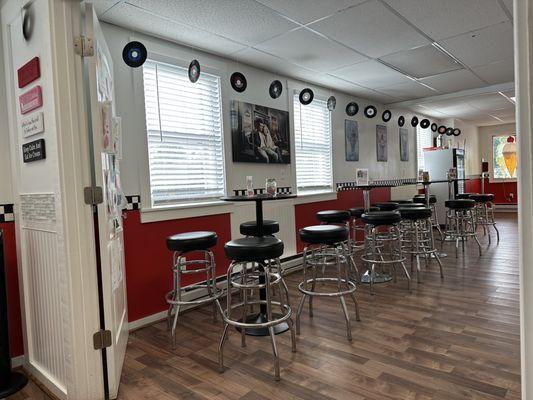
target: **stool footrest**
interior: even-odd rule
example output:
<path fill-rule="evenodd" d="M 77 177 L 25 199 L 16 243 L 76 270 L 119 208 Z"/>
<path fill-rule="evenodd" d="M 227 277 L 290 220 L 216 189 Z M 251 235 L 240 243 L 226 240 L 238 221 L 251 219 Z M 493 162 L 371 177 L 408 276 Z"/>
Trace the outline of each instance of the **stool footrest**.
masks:
<path fill-rule="evenodd" d="M 309 296 L 332 297 L 338 297 L 346 295 L 355 292 L 356 286 L 354 282 L 344 279 L 320 277 L 316 278 L 312 278 L 300 283 L 298 286 L 298 290 L 304 294 Z M 317 292 L 308 290 L 303 287 L 307 282 L 307 285 L 315 283 L 323 283 L 328 282 L 337 284 L 341 283 L 346 285 L 349 287 L 347 290 L 335 292 Z"/>

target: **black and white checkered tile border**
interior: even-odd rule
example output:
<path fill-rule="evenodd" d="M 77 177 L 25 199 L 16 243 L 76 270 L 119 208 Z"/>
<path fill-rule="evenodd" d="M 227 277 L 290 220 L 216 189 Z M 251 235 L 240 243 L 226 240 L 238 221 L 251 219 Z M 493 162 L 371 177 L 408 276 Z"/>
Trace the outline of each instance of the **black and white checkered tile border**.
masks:
<path fill-rule="evenodd" d="M 126 208 L 126 210 L 140 210 L 141 204 L 141 200 L 140 195 L 129 195 L 131 196 L 126 196 L 127 203 Z"/>
<path fill-rule="evenodd" d="M 277 187 L 277 190 L 276 188 L 278 194 L 292 194 L 292 192 L 291 187 Z M 246 195 L 246 189 L 234 189 L 233 191 L 235 196 L 242 196 Z M 264 194 L 265 192 L 265 188 L 254 188 L 254 194 Z"/>
<path fill-rule="evenodd" d="M 374 186 L 385 186 L 383 187 L 399 186 L 407 184 L 412 184 L 417 183 L 417 178 L 401 178 L 403 179 L 382 180 L 378 180 L 369 182 L 369 185 Z M 353 190 L 359 185 L 354 181 L 349 182 L 342 182 L 336 183 L 336 191 L 342 191 Z"/>
<path fill-rule="evenodd" d="M 14 220 L 14 209 L 13 204 L 0 204 L 0 223 L 5 222 L 13 222 Z"/>

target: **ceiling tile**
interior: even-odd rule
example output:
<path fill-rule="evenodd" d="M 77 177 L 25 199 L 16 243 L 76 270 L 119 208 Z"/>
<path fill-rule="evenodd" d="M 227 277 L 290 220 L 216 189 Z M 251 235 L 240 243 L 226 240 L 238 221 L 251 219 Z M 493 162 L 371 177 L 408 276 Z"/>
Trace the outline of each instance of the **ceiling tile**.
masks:
<path fill-rule="evenodd" d="M 409 82 L 413 81 L 404 75 L 374 60 L 370 60 L 333 71 L 332 74 L 338 77 L 368 88 L 375 89 L 386 87 L 396 84 Z"/>
<path fill-rule="evenodd" d="M 403 83 L 395 85 L 388 86 L 388 87 L 379 89 L 379 92 L 383 93 L 390 96 L 398 98 L 402 100 L 408 100 L 426 97 L 431 96 L 439 94 L 438 93 L 414 81 Z"/>
<path fill-rule="evenodd" d="M 304 28 L 302 28 L 264 42 L 254 47 L 266 52 L 285 59 L 308 68 L 326 72 L 340 67 L 356 63 L 365 59 L 364 57 L 349 49 L 333 42 Z"/>
<path fill-rule="evenodd" d="M 400 18 L 376 0 L 368 2 L 336 14 L 331 17 L 309 25 L 309 27 L 367 55 L 374 58 L 399 51 L 424 45 L 429 43 L 426 39 Z"/>
<path fill-rule="evenodd" d="M 438 40 L 479 29 L 508 20 L 507 16 L 498 3 L 498 0 L 422 0 L 385 0 L 388 4 L 400 13 L 404 17 L 433 39 Z"/>
<path fill-rule="evenodd" d="M 117 5 L 123 1 L 124 0 L 93 0 L 91 2 L 98 16 L 99 16 L 103 15 L 106 11 L 110 10 L 113 6 Z"/>
<path fill-rule="evenodd" d="M 443 47 L 468 66 L 473 67 L 484 65 L 493 62 L 503 60 L 512 60 L 514 56 L 513 43 L 513 27 L 510 21 L 465 34 L 439 42 Z"/>
<path fill-rule="evenodd" d="M 301 23 L 305 24 L 330 15 L 354 5 L 359 4 L 366 0 L 330 0 L 326 1 L 322 0 L 305 0 L 305 6 L 301 0 L 256 0 L 284 15 Z"/>
<path fill-rule="evenodd" d="M 435 47 L 431 45 L 427 45 L 413 49 L 399 52 L 381 57 L 380 59 L 390 65 L 413 77 L 420 78 L 464 68 L 447 54 L 439 50 Z"/>
<path fill-rule="evenodd" d="M 512 59 L 484 65 L 479 67 L 473 68 L 473 71 L 478 75 L 484 80 L 491 84 L 505 83 L 514 81 L 514 64 Z"/>
<path fill-rule="evenodd" d="M 217 54 L 221 54 L 234 52 L 243 49 L 245 46 L 219 36 L 206 32 L 202 30 L 183 25 L 177 23 L 143 11 L 137 7 L 131 6 L 126 3 L 122 3 L 114 7 L 103 16 L 102 20 L 130 29 L 135 32 L 145 32 L 151 35 L 186 44 Z"/>
<path fill-rule="evenodd" d="M 234 53 L 231 56 L 232 59 L 255 66 L 259 68 L 268 70 L 274 72 L 282 72 L 287 75 L 287 70 L 296 70 L 302 68 L 293 64 L 293 68 L 288 68 L 287 61 L 253 48 L 249 47 Z"/>
<path fill-rule="evenodd" d="M 503 0 L 505 6 L 511 15 L 513 15 L 513 0 Z"/>
<path fill-rule="evenodd" d="M 147 11 L 173 20 L 179 23 L 197 27 L 247 45 L 253 45 L 273 37 L 294 28 L 298 25 L 281 16 L 269 8 L 255 1 L 243 0 L 181 0 L 177 2 L 173 0 L 128 0 L 128 2 Z"/>
<path fill-rule="evenodd" d="M 488 94 L 473 96 L 467 100 L 469 104 L 478 109 L 484 111 L 490 112 L 494 112 L 498 110 L 505 110 L 514 109 L 514 105 L 511 103 L 504 97 L 498 93 L 492 93 Z"/>
<path fill-rule="evenodd" d="M 475 76 L 472 72 L 463 69 L 449 72 L 421 79 L 422 82 L 438 90 L 443 93 L 449 93 L 481 87 L 486 85 L 482 80 Z"/>

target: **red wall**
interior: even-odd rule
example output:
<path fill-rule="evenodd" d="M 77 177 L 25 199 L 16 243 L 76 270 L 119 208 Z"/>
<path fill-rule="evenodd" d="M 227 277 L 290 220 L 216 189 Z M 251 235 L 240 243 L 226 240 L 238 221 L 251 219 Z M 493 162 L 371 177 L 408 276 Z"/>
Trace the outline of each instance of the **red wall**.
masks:
<path fill-rule="evenodd" d="M 23 354 L 23 342 L 22 331 L 21 314 L 19 290 L 17 262 L 16 251 L 15 223 L 7 222 L 5 223 L 0 223 L 0 230 L 4 230 L 4 244 L 6 267 L 7 283 L 8 305 L 8 316 L 9 326 L 10 348 L 11 356 L 15 357 Z"/>
<path fill-rule="evenodd" d="M 487 178 L 485 181 L 485 193 L 490 193 L 494 194 L 494 202 L 497 204 L 517 204 L 517 182 L 495 182 L 491 183 Z M 481 193 L 481 179 L 472 180 L 466 181 L 465 188 L 465 192 L 477 193 Z M 513 194 L 512 198 L 508 195 Z"/>

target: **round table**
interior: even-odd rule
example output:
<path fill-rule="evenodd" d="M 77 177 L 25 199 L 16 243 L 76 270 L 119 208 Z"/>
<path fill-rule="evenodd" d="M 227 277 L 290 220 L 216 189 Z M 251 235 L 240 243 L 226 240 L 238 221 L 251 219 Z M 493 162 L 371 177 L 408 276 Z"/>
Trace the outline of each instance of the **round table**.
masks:
<path fill-rule="evenodd" d="M 263 202 L 268 201 L 283 200 L 298 197 L 294 194 L 278 194 L 274 196 L 266 194 L 257 194 L 252 196 L 227 196 L 220 199 L 224 201 L 235 202 L 254 201 L 256 206 L 256 220 L 258 232 L 258 235 L 263 236 Z M 268 321 L 266 306 L 265 304 L 261 304 L 259 313 L 248 316 L 245 322 L 254 323 L 263 323 Z M 269 332 L 268 328 L 250 328 L 246 329 L 246 335 L 257 336 L 268 336 Z M 279 334 L 288 330 L 290 328 L 286 322 L 273 326 L 275 334 Z M 261 300 L 266 300 L 266 289 L 262 289 L 259 291 Z M 265 282 L 265 278 L 264 274 L 261 274 L 259 283 L 264 284 Z M 259 264 L 261 271 L 263 267 Z"/>

